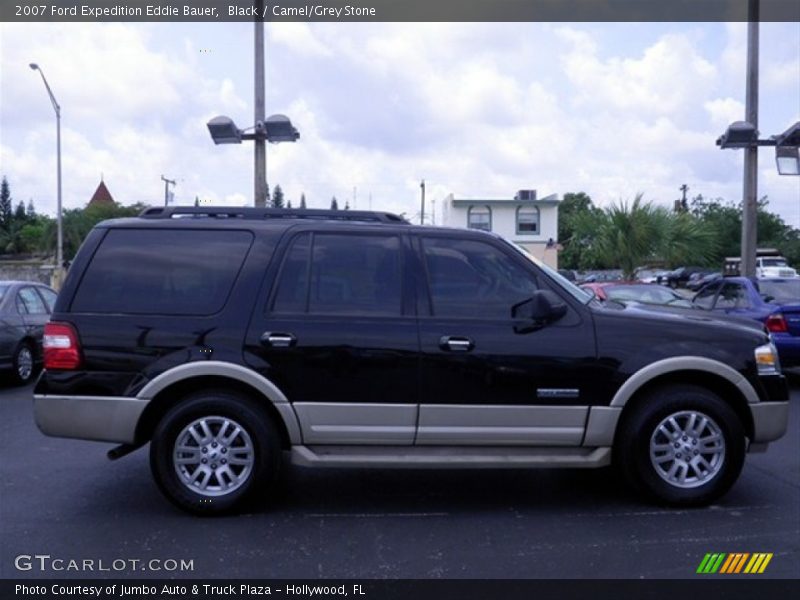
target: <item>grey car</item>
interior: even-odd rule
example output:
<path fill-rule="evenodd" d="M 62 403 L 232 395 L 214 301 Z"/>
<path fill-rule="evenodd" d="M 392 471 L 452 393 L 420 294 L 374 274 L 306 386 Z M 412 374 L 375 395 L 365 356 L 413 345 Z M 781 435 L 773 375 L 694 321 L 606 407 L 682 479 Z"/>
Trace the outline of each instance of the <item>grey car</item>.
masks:
<path fill-rule="evenodd" d="M 42 336 L 45 323 L 49 320 L 57 295 L 53 289 L 40 283 L 19 281 L 0 281 L 0 371 L 10 371 L 12 379 L 20 385 L 30 382 L 42 358 Z"/>

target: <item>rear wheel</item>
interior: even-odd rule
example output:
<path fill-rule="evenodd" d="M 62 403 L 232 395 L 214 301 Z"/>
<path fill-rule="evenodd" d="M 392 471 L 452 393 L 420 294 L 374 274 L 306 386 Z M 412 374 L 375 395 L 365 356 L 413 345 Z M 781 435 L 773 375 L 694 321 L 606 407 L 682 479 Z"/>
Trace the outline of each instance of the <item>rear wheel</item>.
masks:
<path fill-rule="evenodd" d="M 279 469 L 281 458 L 280 436 L 268 414 L 248 399 L 235 394 L 220 391 L 199 393 L 188 397 L 165 415 L 156 428 L 151 445 L 150 456 L 151 469 L 161 491 L 179 507 L 197 514 L 216 514 L 235 511 L 264 496 L 270 489 Z"/>
<path fill-rule="evenodd" d="M 737 479 L 743 465 L 745 450 L 745 434 L 739 419 L 731 407 L 715 394 L 702 387 L 689 385 L 675 385 L 655 390 L 621 423 L 614 450 L 614 460 L 632 485 L 652 498 L 669 504 L 683 506 L 699 506 L 708 504 L 726 493 Z"/>

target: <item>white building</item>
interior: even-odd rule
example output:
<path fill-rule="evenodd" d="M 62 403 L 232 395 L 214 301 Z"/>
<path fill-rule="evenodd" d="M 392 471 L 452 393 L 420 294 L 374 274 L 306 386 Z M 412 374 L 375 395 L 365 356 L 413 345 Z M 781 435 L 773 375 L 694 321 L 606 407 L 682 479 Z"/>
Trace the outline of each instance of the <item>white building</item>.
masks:
<path fill-rule="evenodd" d="M 558 268 L 558 207 L 560 200 L 555 193 L 541 199 L 537 198 L 536 190 L 522 190 L 512 199 L 465 199 L 455 198 L 452 193 L 444 199 L 443 220 L 445 226 L 471 228 L 494 232 L 524 248 L 551 267 Z"/>

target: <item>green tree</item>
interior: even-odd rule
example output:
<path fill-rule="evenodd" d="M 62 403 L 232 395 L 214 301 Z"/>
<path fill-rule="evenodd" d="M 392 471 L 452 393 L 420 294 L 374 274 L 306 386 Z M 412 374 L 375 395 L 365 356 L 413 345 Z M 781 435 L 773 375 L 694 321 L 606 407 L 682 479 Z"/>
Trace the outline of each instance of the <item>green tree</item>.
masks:
<path fill-rule="evenodd" d="M 13 206 L 9 183 L 6 177 L 4 176 L 0 185 L 0 227 L 7 230 L 10 225 L 12 220 Z"/>
<path fill-rule="evenodd" d="M 26 212 L 26 217 L 27 215 L 29 221 L 33 220 L 37 215 L 35 209 L 34 204 L 32 198 L 29 201 L 27 205 Z"/>
<path fill-rule="evenodd" d="M 331 200 L 331 204 L 330 206 L 331 210 L 338 210 L 338 202 L 335 196 L 333 196 Z"/>
<path fill-rule="evenodd" d="M 604 212 L 594 206 L 590 197 L 583 192 L 565 194 L 559 206 L 558 240 L 563 249 L 559 255 L 559 262 L 564 268 L 573 269 L 583 269 L 602 267 L 595 251 L 596 238 L 600 220 Z"/>
<path fill-rule="evenodd" d="M 27 215 L 24 202 L 20 200 L 17 205 L 14 212 L 13 217 L 13 221 L 23 224 L 27 221 Z"/>
<path fill-rule="evenodd" d="M 285 200 L 283 190 L 279 184 L 274 187 L 272 199 L 272 206 L 275 208 L 284 208 Z"/>
<path fill-rule="evenodd" d="M 288 200 L 286 206 L 287 209 L 293 209 L 291 200 Z"/>
<path fill-rule="evenodd" d="M 306 198 L 304 193 L 305 192 L 301 193 L 300 205 L 300 209 L 305 209 L 307 208 L 306 203 Z"/>
<path fill-rule="evenodd" d="M 671 264 L 691 262 L 697 264 L 706 264 L 712 261 L 717 249 L 716 232 L 706 229 L 700 221 L 688 213 L 676 213 L 644 201 L 639 193 L 631 204 L 621 201 L 605 209 L 597 235 L 596 247 L 599 258 L 608 265 L 621 268 L 626 279 L 632 279 L 636 268 L 653 260 L 665 260 Z"/>

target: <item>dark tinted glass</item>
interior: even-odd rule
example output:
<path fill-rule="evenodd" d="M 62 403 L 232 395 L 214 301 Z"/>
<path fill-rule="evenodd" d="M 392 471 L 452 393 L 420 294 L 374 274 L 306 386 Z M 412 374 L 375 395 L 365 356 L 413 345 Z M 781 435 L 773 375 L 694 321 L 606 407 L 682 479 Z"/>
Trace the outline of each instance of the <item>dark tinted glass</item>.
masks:
<path fill-rule="evenodd" d="M 395 236 L 314 234 L 309 300 L 309 312 L 319 314 L 370 314 L 401 315 L 401 279 L 399 239 Z"/>
<path fill-rule="evenodd" d="M 510 318 L 512 306 L 530 298 L 537 287 L 534 277 L 508 256 L 490 244 L 472 240 L 460 240 L 440 238 L 429 238 L 424 240 L 425 255 L 429 279 L 429 284 L 434 313 L 439 316 L 494 318 Z"/>
<path fill-rule="evenodd" d="M 179 315 L 206 315 L 215 313 L 223 307 L 252 241 L 252 233 L 240 231 L 170 230 L 142 230 L 116 229 L 108 232 L 87 269 L 72 304 L 73 312 Z"/>
<path fill-rule="evenodd" d="M 305 233 L 295 238 L 283 264 L 279 279 L 273 308 L 274 312 L 306 312 L 308 281 L 308 266 L 310 254 L 310 234 Z"/>

